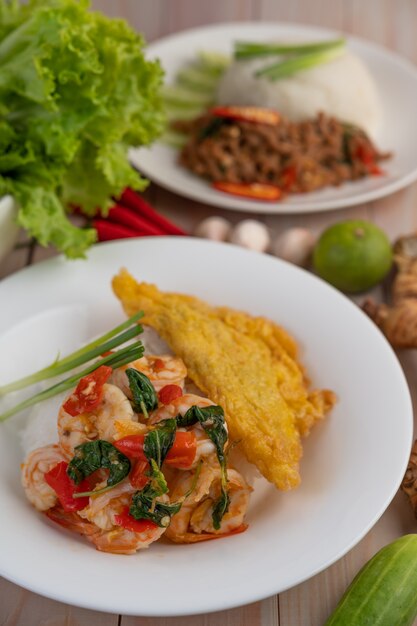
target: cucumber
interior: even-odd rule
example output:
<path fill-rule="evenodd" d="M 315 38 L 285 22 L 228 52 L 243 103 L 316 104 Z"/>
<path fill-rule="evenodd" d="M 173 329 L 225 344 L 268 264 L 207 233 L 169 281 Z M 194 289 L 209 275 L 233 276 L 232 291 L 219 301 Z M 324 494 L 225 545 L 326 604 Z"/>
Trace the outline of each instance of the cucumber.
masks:
<path fill-rule="evenodd" d="M 167 130 L 159 139 L 160 142 L 170 147 L 179 149 L 183 147 L 187 141 L 187 135 L 171 130 Z"/>
<path fill-rule="evenodd" d="M 183 120 L 190 120 L 200 116 L 208 109 L 204 106 L 198 106 L 187 108 L 182 109 L 177 107 L 166 104 L 165 111 L 168 121 Z"/>
<path fill-rule="evenodd" d="M 208 95 L 199 93 L 185 89 L 175 85 L 170 86 L 164 86 L 162 92 L 162 96 L 166 104 L 174 105 L 180 108 L 191 108 L 199 105 L 208 107 L 213 102 L 213 98 L 212 94 Z"/>
<path fill-rule="evenodd" d="M 198 55 L 198 59 L 203 67 L 207 70 L 212 74 L 216 76 L 220 76 L 226 69 L 230 65 L 231 59 L 229 56 L 220 53 L 207 51 L 200 51 Z"/>
<path fill-rule="evenodd" d="M 218 81 L 217 77 L 209 73 L 202 68 L 196 65 L 182 69 L 177 75 L 176 80 L 179 85 L 194 91 L 204 92 L 213 95 L 215 91 Z"/>
<path fill-rule="evenodd" d="M 404 536 L 381 549 L 359 572 L 350 585 L 341 599 L 333 614 L 329 617 L 324 626 L 412 626 L 417 614 L 417 534 L 410 534 Z"/>

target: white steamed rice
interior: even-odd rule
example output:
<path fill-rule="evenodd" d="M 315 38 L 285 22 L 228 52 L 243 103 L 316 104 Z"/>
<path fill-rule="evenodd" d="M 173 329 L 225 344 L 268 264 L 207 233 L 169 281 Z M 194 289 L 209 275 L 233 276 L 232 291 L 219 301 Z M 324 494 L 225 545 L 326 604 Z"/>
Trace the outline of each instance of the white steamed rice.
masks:
<path fill-rule="evenodd" d="M 374 138 L 380 126 L 382 118 L 381 104 L 373 78 L 364 63 L 351 52 L 345 51 L 342 55 L 331 61 L 296 74 L 291 77 L 274 81 L 264 78 L 254 76 L 255 71 L 274 62 L 277 57 L 268 57 L 247 61 L 234 61 L 223 75 L 218 87 L 217 100 L 220 104 L 239 105 L 251 105 L 276 109 L 284 116 L 295 122 L 314 117 L 320 111 L 359 126 Z"/>

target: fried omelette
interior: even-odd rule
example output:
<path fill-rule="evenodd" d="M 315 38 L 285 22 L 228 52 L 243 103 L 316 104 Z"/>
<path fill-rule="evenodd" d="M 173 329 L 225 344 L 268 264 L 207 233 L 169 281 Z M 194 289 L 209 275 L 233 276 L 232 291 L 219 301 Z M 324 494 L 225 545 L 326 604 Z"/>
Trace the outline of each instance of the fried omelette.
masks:
<path fill-rule="evenodd" d="M 324 416 L 334 403 L 334 395 L 328 391 L 316 391 L 309 394 L 306 380 L 301 367 L 296 360 L 296 343 L 282 328 L 270 321 L 223 307 L 215 308 L 192 296 L 160 292 L 156 286 L 137 282 L 125 269 L 113 278 L 113 289 L 129 316 L 141 309 L 146 313 L 141 323 L 153 327 L 177 355 L 185 361 L 190 379 L 206 394 L 224 408 L 231 438 L 239 442 L 248 460 L 256 465 L 264 476 L 281 490 L 290 490 L 300 483 L 299 464 L 302 453 L 300 434 L 307 434 L 313 424 Z"/>

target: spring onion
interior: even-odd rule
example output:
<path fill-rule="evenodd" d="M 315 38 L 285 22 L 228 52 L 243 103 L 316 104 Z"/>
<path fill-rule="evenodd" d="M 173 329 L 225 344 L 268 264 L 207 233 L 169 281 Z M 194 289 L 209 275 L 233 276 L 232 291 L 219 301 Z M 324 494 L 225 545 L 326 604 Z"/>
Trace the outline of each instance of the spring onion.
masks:
<path fill-rule="evenodd" d="M 0 422 L 4 421 L 8 418 L 23 410 L 72 388 L 80 379 L 89 374 L 102 365 L 108 365 L 114 369 L 127 364 L 142 357 L 144 350 L 142 343 L 138 341 L 108 355 L 91 364 L 86 368 L 25 400 L 0 414 Z"/>
<path fill-rule="evenodd" d="M 236 59 L 246 59 L 255 58 L 263 56 L 280 55 L 298 55 L 319 52 L 323 52 L 340 46 L 344 46 L 346 42 L 344 38 L 339 38 L 334 40 L 306 43 L 308 44 L 266 44 L 250 42 L 235 42 L 234 55 Z"/>
<path fill-rule="evenodd" d="M 143 331 L 142 327 L 136 323 L 143 316 L 143 312 L 139 312 L 110 331 L 67 356 L 56 361 L 47 367 L 42 369 L 35 373 L 13 382 L 0 387 L 0 397 L 8 393 L 22 389 L 28 386 L 65 373 L 119 346 Z"/>
<path fill-rule="evenodd" d="M 296 73 L 330 61 L 342 54 L 344 46 L 340 45 L 330 49 L 303 54 L 298 56 L 290 57 L 280 62 L 270 65 L 255 72 L 255 76 L 268 78 L 273 81 L 291 76 Z"/>

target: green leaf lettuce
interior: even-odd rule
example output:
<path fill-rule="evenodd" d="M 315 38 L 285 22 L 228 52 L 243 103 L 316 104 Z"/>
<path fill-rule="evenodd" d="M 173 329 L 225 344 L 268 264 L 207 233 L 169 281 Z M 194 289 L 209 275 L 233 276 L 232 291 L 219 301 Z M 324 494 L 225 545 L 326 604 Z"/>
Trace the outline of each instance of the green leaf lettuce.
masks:
<path fill-rule="evenodd" d="M 94 215 L 98 208 L 105 211 L 127 185 L 142 190 L 146 183 L 128 163 L 127 152 L 129 146 L 149 145 L 163 130 L 164 120 L 159 92 L 162 81 L 162 71 L 158 62 L 144 59 L 144 40 L 122 20 L 110 18 L 88 10 L 89 2 L 82 0 L 33 0 L 26 5 L 0 0 L 0 195 L 11 193 L 19 205 L 18 222 L 43 245 L 53 244 L 70 257 L 79 257 L 95 239 L 95 231 L 76 228 L 68 221 L 67 212 L 70 206 L 81 206 L 89 215 Z"/>

